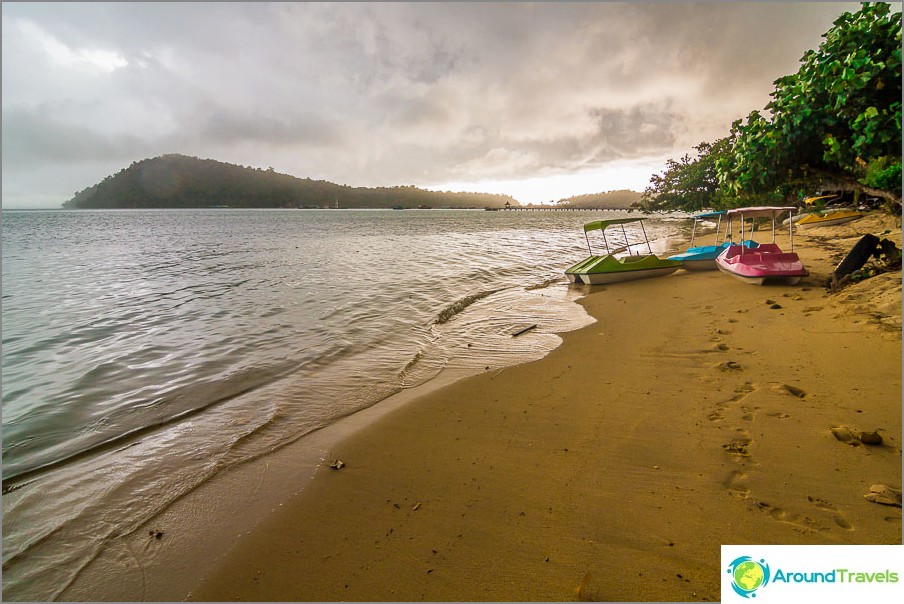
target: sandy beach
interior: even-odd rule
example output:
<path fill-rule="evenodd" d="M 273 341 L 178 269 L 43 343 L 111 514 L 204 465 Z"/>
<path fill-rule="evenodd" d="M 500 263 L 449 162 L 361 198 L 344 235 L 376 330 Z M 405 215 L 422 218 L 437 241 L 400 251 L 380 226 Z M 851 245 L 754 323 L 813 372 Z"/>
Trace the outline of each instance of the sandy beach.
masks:
<path fill-rule="evenodd" d="M 319 467 L 309 487 L 292 497 L 236 543 L 189 596 L 196 600 L 615 600 L 718 601 L 720 544 L 900 544 L 902 509 L 865 500 L 872 484 L 901 488 L 901 272 L 886 273 L 831 294 L 824 287 L 827 276 L 860 235 L 869 231 L 901 243 L 900 222 L 874 214 L 848 225 L 815 229 L 795 235 L 796 248 L 812 274 L 799 285 L 755 287 L 713 272 L 684 272 L 663 278 L 590 289 L 581 302 L 597 323 L 564 335 L 564 344 L 542 360 L 461 380 L 400 407 L 349 437 L 330 454 L 346 464 L 340 471 Z M 855 435 L 879 429 L 882 445 L 863 445 Z"/>

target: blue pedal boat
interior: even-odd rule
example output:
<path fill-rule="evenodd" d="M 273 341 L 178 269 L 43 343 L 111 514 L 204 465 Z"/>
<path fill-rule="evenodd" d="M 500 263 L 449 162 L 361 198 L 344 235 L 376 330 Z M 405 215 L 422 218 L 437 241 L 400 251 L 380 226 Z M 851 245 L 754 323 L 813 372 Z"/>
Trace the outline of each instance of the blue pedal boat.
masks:
<path fill-rule="evenodd" d="M 671 256 L 667 259 L 682 262 L 683 269 L 690 270 L 717 270 L 716 258 L 732 244 L 729 232 L 729 222 L 726 220 L 726 229 L 722 230 L 722 218 L 727 211 L 712 211 L 692 216 L 694 221 L 690 246 L 684 253 Z M 694 246 L 697 227 L 698 223 L 714 218 L 718 219 L 715 231 L 715 245 Z M 748 248 L 754 248 L 758 246 L 757 241 L 747 240 L 741 243 Z"/>

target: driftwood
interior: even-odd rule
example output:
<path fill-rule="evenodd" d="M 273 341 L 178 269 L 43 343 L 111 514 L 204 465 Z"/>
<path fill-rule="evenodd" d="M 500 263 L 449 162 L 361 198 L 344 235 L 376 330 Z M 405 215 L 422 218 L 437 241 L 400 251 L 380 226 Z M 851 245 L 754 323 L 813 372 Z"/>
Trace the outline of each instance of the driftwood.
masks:
<path fill-rule="evenodd" d="M 874 275 L 895 270 L 901 270 L 902 253 L 895 243 L 887 239 L 881 239 L 868 233 L 862 237 L 835 269 L 826 285 L 829 289 L 836 291 L 853 281 L 858 281 Z M 865 273 L 861 270 L 872 257 L 879 262 L 871 265 L 870 270 Z"/>

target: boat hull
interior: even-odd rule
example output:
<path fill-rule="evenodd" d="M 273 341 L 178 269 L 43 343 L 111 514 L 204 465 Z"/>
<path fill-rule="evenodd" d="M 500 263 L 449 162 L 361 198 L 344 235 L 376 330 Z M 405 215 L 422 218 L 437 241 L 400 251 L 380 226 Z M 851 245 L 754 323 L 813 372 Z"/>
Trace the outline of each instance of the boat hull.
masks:
<path fill-rule="evenodd" d="M 688 248 L 686 252 L 668 257 L 669 260 L 678 261 L 682 263 L 684 269 L 694 271 L 713 270 L 717 270 L 716 258 L 731 245 L 728 241 L 720 245 L 704 246 L 700 246 Z M 755 241 L 749 240 L 745 240 L 744 245 L 749 248 L 755 248 L 759 246 Z"/>
<path fill-rule="evenodd" d="M 617 258 L 611 255 L 591 256 L 567 269 L 565 273 L 571 282 L 592 285 L 612 283 L 662 276 L 675 272 L 682 266 L 681 262 L 661 259 L 654 255 L 629 256 L 622 258 Z"/>
<path fill-rule="evenodd" d="M 641 269 L 611 273 L 588 273 L 579 275 L 582 283 L 589 285 L 607 284 L 664 276 L 676 272 L 680 266 L 665 267 L 646 269 Z"/>
<path fill-rule="evenodd" d="M 742 250 L 740 246 L 732 246 L 725 250 L 716 260 L 717 266 L 719 270 L 746 283 L 757 285 L 762 285 L 769 282 L 789 284 L 793 285 L 798 283 L 809 274 L 796 253 L 784 253 L 776 244 L 764 244 L 753 250 Z"/>
<path fill-rule="evenodd" d="M 682 260 L 682 268 L 691 271 L 698 271 L 717 270 L 715 258 L 708 259 L 690 259 Z"/>
<path fill-rule="evenodd" d="M 862 214 L 856 213 L 845 213 L 843 214 L 828 214 L 821 217 L 814 215 L 806 216 L 795 223 L 798 228 L 807 228 L 838 225 L 856 220 L 862 217 Z"/>

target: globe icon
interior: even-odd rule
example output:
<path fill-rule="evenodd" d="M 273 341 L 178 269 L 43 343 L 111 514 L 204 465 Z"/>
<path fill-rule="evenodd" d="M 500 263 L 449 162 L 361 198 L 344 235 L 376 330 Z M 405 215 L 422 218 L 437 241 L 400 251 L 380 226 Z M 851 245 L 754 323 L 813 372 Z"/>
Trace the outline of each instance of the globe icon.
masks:
<path fill-rule="evenodd" d="M 745 591 L 752 592 L 762 585 L 765 577 L 763 569 L 758 563 L 752 560 L 749 560 L 737 565 L 734 571 L 733 576 L 735 584 Z"/>

